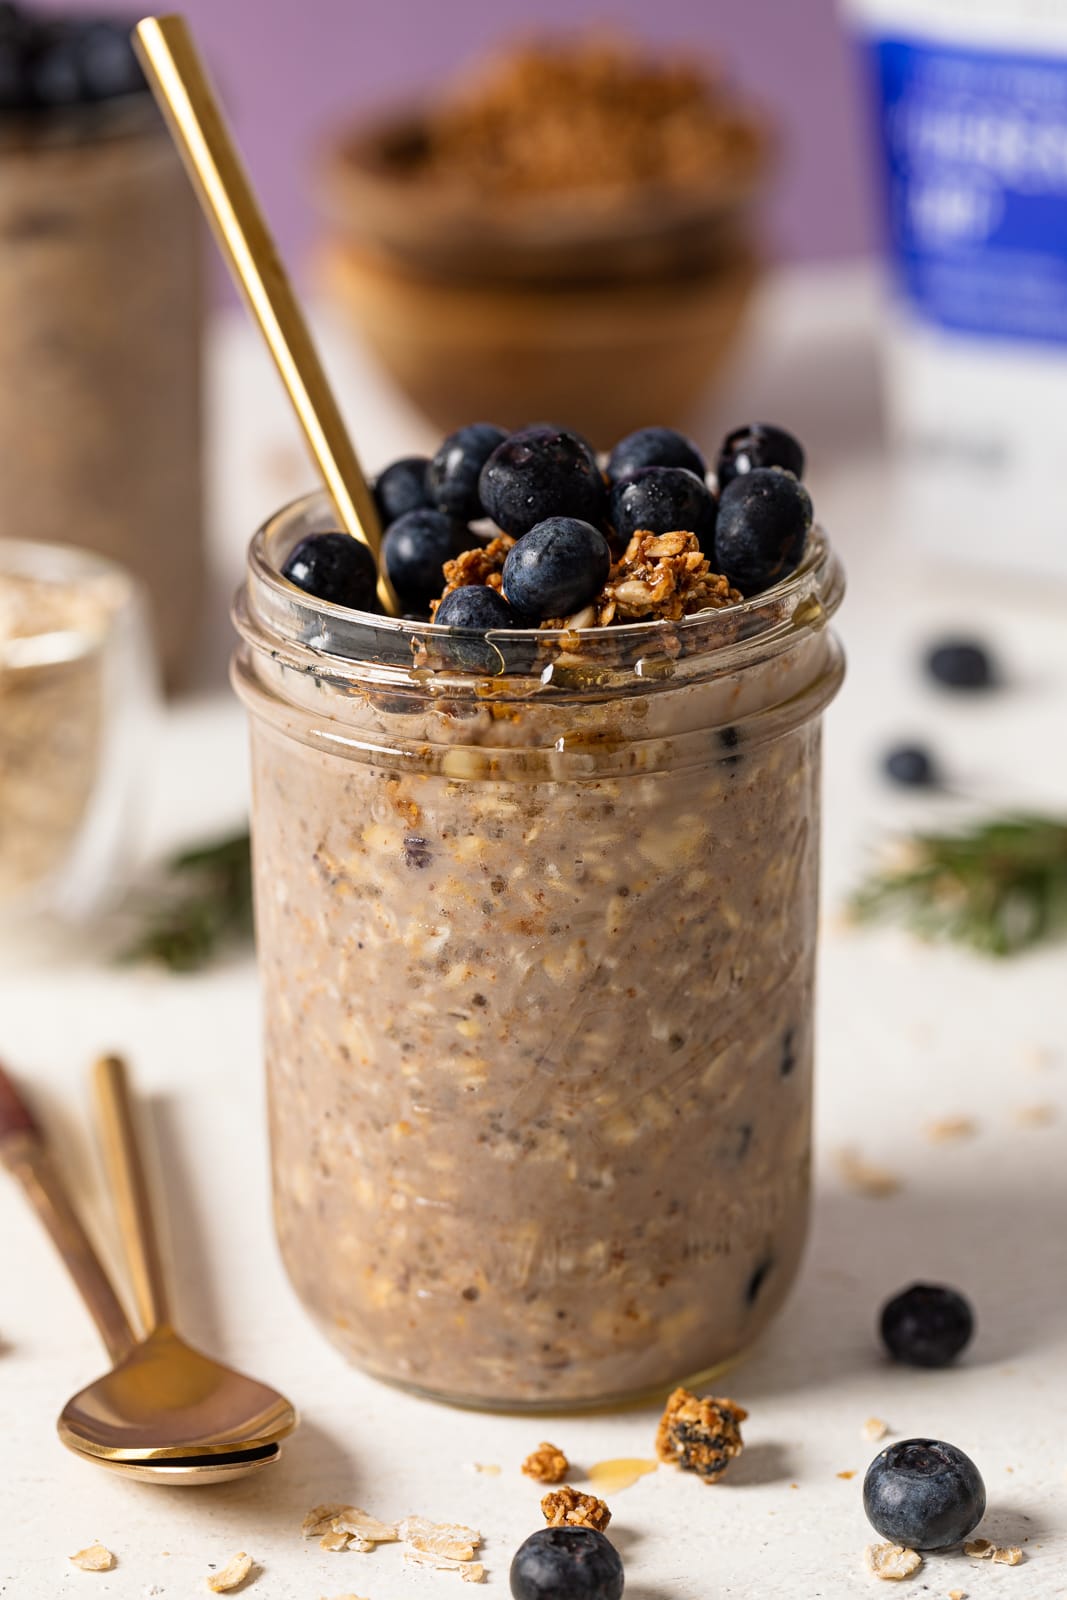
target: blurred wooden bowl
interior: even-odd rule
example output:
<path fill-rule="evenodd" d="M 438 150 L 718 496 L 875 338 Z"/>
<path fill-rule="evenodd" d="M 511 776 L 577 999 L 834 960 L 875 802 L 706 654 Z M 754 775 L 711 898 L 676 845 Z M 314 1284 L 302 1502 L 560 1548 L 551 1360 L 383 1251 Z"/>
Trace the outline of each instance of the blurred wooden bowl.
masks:
<path fill-rule="evenodd" d="M 331 244 L 322 255 L 326 284 L 399 387 L 444 433 L 478 417 L 511 429 L 542 418 L 578 428 L 602 449 L 640 425 L 682 425 L 720 367 L 739 328 L 758 271 L 755 253 L 739 244 L 712 267 L 685 278 L 656 278 L 584 285 L 456 282 L 413 272 L 345 242 Z"/>

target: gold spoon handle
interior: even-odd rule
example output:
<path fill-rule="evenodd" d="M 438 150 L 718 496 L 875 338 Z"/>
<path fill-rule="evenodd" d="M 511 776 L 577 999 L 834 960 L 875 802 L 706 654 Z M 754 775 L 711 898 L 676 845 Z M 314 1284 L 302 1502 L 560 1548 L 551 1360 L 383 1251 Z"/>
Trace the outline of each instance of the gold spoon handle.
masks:
<path fill-rule="evenodd" d="M 136 1128 L 127 1070 L 123 1059 L 111 1055 L 102 1057 L 93 1068 L 93 1084 L 106 1169 L 114 1201 L 124 1253 L 143 1337 L 171 1322 L 165 1275 Z"/>
<path fill-rule="evenodd" d="M 221 250 L 262 331 L 345 530 L 362 540 L 377 558 L 382 536 L 374 502 L 300 307 L 188 27 L 182 16 L 168 15 L 143 19 L 134 29 L 133 43 Z M 380 560 L 378 593 L 387 612 L 396 616 L 400 606 Z"/>
<path fill-rule="evenodd" d="M 48 1231 L 100 1333 L 111 1358 L 117 1364 L 137 1343 L 132 1327 L 101 1262 L 72 1205 L 68 1193 L 48 1153 L 41 1133 L 10 1077 L 0 1067 L 0 1161 L 21 1184 L 33 1208 Z"/>

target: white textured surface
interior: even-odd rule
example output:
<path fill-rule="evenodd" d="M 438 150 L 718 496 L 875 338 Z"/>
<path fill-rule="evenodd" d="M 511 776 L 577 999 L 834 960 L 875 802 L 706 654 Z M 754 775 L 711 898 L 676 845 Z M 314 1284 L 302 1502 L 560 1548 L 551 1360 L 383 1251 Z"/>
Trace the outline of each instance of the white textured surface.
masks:
<path fill-rule="evenodd" d="M 858 936 L 835 928 L 835 905 L 883 828 L 954 813 L 952 802 L 901 798 L 878 780 L 877 757 L 887 739 L 914 734 L 934 741 L 958 784 L 984 799 L 1067 805 L 1067 596 L 970 587 L 901 562 L 891 542 L 870 341 L 875 301 L 864 276 L 794 277 L 771 286 L 729 397 L 708 419 L 704 438 L 753 413 L 794 421 L 810 446 L 816 506 L 846 555 L 852 588 L 841 619 L 851 676 L 828 721 L 826 822 L 827 910 L 820 1011 L 819 1182 L 813 1242 L 802 1281 L 766 1345 L 723 1386 L 751 1409 L 746 1456 L 711 1490 L 665 1469 L 616 1497 L 614 1529 L 628 1565 L 627 1600 L 795 1600 L 884 1592 L 863 1570 L 862 1471 L 877 1448 L 860 1437 L 865 1417 L 884 1416 L 897 1433 L 945 1436 L 972 1454 L 985 1474 L 991 1507 L 983 1533 L 1027 1549 L 1018 1570 L 942 1556 L 888 1594 L 999 1596 L 1030 1600 L 1067 1596 L 1067 1446 L 1063 1431 L 1067 1311 L 1067 1031 L 1064 1024 L 1064 950 L 1000 966 L 916 946 L 897 933 Z M 61 1402 L 104 1365 L 92 1328 L 39 1228 L 11 1183 L 0 1183 L 3 1468 L 0 1472 L 0 1595 L 17 1600 L 93 1594 L 113 1600 L 204 1595 L 207 1570 L 245 1548 L 262 1568 L 246 1592 L 274 1600 L 355 1594 L 383 1600 L 456 1592 L 457 1578 L 406 1569 L 397 1550 L 331 1555 L 298 1537 L 302 1513 L 318 1500 L 349 1500 L 387 1518 L 413 1512 L 478 1524 L 487 1538 L 488 1593 L 506 1595 L 509 1553 L 538 1523 L 538 1489 L 518 1474 L 518 1461 L 544 1436 L 582 1465 L 611 1455 L 651 1455 L 652 1411 L 575 1420 L 501 1418 L 453 1412 L 395 1394 L 348 1370 L 307 1321 L 285 1283 L 271 1240 L 254 972 L 244 961 L 191 980 L 101 966 L 84 947 L 6 949 L 0 969 L 0 1051 L 37 1089 L 72 1176 L 102 1215 L 87 1133 L 86 1063 L 102 1047 L 127 1050 L 150 1099 L 172 1225 L 177 1300 L 187 1332 L 207 1348 L 279 1384 L 299 1404 L 305 1420 L 274 1475 L 212 1491 L 161 1490 L 119 1482 L 68 1457 L 51 1432 Z M 243 329 L 219 335 L 218 564 L 230 586 L 250 524 L 307 481 L 271 377 Z M 172 713 L 159 750 L 151 830 L 157 845 L 228 825 L 245 807 L 244 729 L 238 707 L 217 693 Z M 953 1281 L 973 1295 L 980 1324 L 974 1348 L 956 1371 L 928 1374 L 892 1369 L 880 1359 L 871 1330 L 881 1298 L 919 1275 Z M 965 705 L 924 688 L 915 666 L 917 644 L 956 623 L 989 633 L 1010 671 L 1008 688 Z M 431 441 L 350 357 L 339 371 L 369 465 Z M 848 1143 L 900 1175 L 898 1195 L 873 1201 L 841 1186 L 832 1154 Z M 975 1117 L 978 1136 L 960 1144 L 929 1144 L 923 1124 L 956 1113 Z M 113 1573 L 81 1574 L 65 1558 L 97 1537 L 119 1555 Z M 1019 1107 L 1054 1105 L 1060 1120 L 1042 1129 L 1016 1125 Z M 501 1476 L 476 1475 L 473 1462 L 500 1464 Z"/>

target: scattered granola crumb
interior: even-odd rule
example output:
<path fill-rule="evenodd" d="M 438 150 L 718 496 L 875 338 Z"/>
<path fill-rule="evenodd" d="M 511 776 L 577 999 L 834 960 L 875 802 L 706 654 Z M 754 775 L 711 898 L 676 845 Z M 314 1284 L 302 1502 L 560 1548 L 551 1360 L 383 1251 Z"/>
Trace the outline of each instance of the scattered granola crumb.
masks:
<path fill-rule="evenodd" d="M 1024 1554 L 1020 1546 L 998 1546 L 994 1551 L 992 1557 L 993 1563 L 1014 1566 L 1021 1564 L 1024 1559 Z"/>
<path fill-rule="evenodd" d="M 974 1118 L 964 1115 L 945 1117 L 927 1124 L 925 1128 L 925 1135 L 931 1143 L 946 1143 L 974 1137 L 978 1131 L 978 1124 Z"/>
<path fill-rule="evenodd" d="M 743 1446 L 739 1425 L 749 1414 L 730 1399 L 698 1398 L 684 1388 L 678 1388 L 668 1400 L 656 1434 L 656 1451 L 662 1461 L 677 1463 L 682 1470 L 696 1472 L 707 1484 L 716 1481 L 725 1471 L 730 1461 L 741 1453 Z"/>
<path fill-rule="evenodd" d="M 838 1479 L 847 1480 L 853 1479 L 857 1474 L 856 1470 L 852 1469 L 849 1470 L 839 1471 L 836 1475 Z"/>
<path fill-rule="evenodd" d="M 223 1568 L 207 1577 L 207 1586 L 213 1591 L 219 1593 L 237 1589 L 248 1579 L 253 1567 L 252 1558 L 244 1552 L 238 1552 Z"/>
<path fill-rule="evenodd" d="M 864 1422 L 861 1435 L 868 1441 L 875 1442 L 885 1437 L 890 1431 L 888 1425 L 883 1419 L 872 1416 Z"/>
<path fill-rule="evenodd" d="M 900 1180 L 889 1170 L 867 1161 L 855 1148 L 847 1147 L 837 1152 L 837 1166 L 842 1181 L 851 1189 L 872 1198 L 884 1198 L 892 1195 L 900 1189 Z"/>
<path fill-rule="evenodd" d="M 1021 1128 L 1034 1129 L 1044 1128 L 1051 1125 L 1056 1121 L 1057 1111 L 1054 1105 L 1047 1103 L 1022 1106 L 1015 1109 L 1012 1120 Z"/>
<path fill-rule="evenodd" d="M 601 1532 L 605 1531 L 611 1520 L 611 1511 L 605 1502 L 597 1497 L 581 1493 L 568 1485 L 548 1493 L 542 1498 L 541 1509 L 549 1527 L 570 1526 L 592 1528 Z"/>
<path fill-rule="evenodd" d="M 116 1566 L 116 1556 L 97 1540 L 91 1545 L 77 1552 L 68 1559 L 83 1571 L 109 1571 Z"/>
<path fill-rule="evenodd" d="M 712 571 L 694 533 L 679 531 L 658 534 L 638 530 L 631 539 L 621 559 L 612 566 L 606 585 L 579 623 L 577 619 L 552 619 L 541 626 L 604 626 L 613 623 L 652 618 L 675 620 L 708 609 L 719 609 L 741 602 L 742 596 L 724 577 Z"/>
<path fill-rule="evenodd" d="M 979 1559 L 987 1559 L 991 1558 L 996 1547 L 992 1541 L 984 1538 L 974 1540 L 964 1543 L 964 1554 Z"/>
<path fill-rule="evenodd" d="M 565 1454 L 556 1446 L 543 1440 L 538 1448 L 525 1459 L 521 1469 L 523 1474 L 539 1482 L 546 1484 L 557 1484 L 562 1482 L 569 1473 L 570 1464 Z"/>
<path fill-rule="evenodd" d="M 923 1566 L 923 1558 L 918 1552 L 889 1542 L 868 1546 L 865 1551 L 865 1561 L 869 1571 L 881 1579 L 897 1581 L 910 1577 Z"/>
<path fill-rule="evenodd" d="M 958 1588 L 948 1592 L 948 1600 L 967 1600 L 967 1592 Z"/>

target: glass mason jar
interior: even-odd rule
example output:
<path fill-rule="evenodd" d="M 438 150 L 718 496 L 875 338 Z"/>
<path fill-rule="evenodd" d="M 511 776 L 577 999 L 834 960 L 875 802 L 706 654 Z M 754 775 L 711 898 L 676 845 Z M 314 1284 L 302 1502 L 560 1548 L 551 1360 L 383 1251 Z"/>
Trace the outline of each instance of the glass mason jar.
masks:
<path fill-rule="evenodd" d="M 237 604 L 236 687 L 251 713 L 257 934 L 264 998 L 276 1220 L 282 1253 L 299 1295 L 341 1350 L 370 1373 L 434 1397 L 486 1407 L 557 1410 L 616 1401 L 723 1367 L 753 1343 L 781 1303 L 797 1270 L 807 1227 L 818 855 L 820 714 L 842 680 L 842 654 L 828 623 L 843 593 L 840 567 L 818 532 L 800 569 L 773 592 L 719 613 L 577 633 L 502 633 L 471 641 L 428 625 L 363 616 L 311 598 L 276 576 L 296 540 L 337 524 L 324 497 L 312 496 L 279 513 L 252 541 L 248 582 Z"/>

